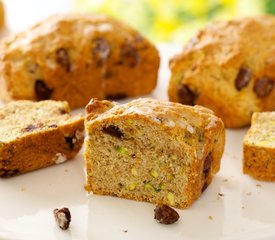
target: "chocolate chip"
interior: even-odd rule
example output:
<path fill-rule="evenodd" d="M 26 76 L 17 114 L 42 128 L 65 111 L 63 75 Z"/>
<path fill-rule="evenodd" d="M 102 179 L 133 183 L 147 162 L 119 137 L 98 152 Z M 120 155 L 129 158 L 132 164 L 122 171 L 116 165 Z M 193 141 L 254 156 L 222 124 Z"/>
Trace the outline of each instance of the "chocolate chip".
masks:
<path fill-rule="evenodd" d="M 109 56 L 111 51 L 111 48 L 109 44 L 106 39 L 102 38 L 97 38 L 92 41 L 92 55 L 93 57 L 96 61 L 98 66 L 102 65 L 106 60 Z"/>
<path fill-rule="evenodd" d="M 59 109 L 60 114 L 64 114 L 68 113 L 68 111 L 64 109 Z"/>
<path fill-rule="evenodd" d="M 207 177 L 209 176 L 211 168 L 211 166 L 213 159 L 211 153 L 209 153 L 205 159 L 204 161 L 203 170 L 204 178 L 205 182 L 202 188 L 202 192 L 204 192 L 208 186 Z"/>
<path fill-rule="evenodd" d="M 37 126 L 31 124 L 29 125 L 25 128 L 24 129 L 25 132 L 30 132 L 34 131 L 37 127 Z"/>
<path fill-rule="evenodd" d="M 122 139 L 124 135 L 123 134 L 117 126 L 110 125 L 108 126 L 103 128 L 103 132 L 110 135 L 115 137 L 118 138 Z"/>
<path fill-rule="evenodd" d="M 125 44 L 122 46 L 121 55 L 122 59 L 127 63 L 129 67 L 133 68 L 134 67 L 138 64 L 139 60 L 139 56 L 137 51 L 135 47 L 130 44 Z"/>
<path fill-rule="evenodd" d="M 159 204 L 159 206 L 158 204 L 154 210 L 154 219 L 156 219 L 159 223 L 166 224 L 172 224 L 179 220 L 179 215 L 175 210 L 170 207 L 166 205 Z"/>
<path fill-rule="evenodd" d="M 203 172 L 205 176 L 206 179 L 208 176 L 209 176 L 212 162 L 213 160 L 211 153 L 209 154 L 208 154 L 204 161 Z"/>
<path fill-rule="evenodd" d="M 68 145 L 71 151 L 72 150 L 74 149 L 74 137 L 65 137 L 66 142 Z"/>
<path fill-rule="evenodd" d="M 53 89 L 51 89 L 45 84 L 44 80 L 39 79 L 35 81 L 35 92 L 37 100 L 45 100 L 50 99 L 53 91 Z"/>
<path fill-rule="evenodd" d="M 20 173 L 18 169 L 0 169 L 0 177 L 5 178 L 11 177 L 19 174 Z"/>
<path fill-rule="evenodd" d="M 127 98 L 127 94 L 125 93 L 118 93 L 116 94 L 111 94 L 106 96 L 106 99 L 111 100 L 117 100 Z"/>
<path fill-rule="evenodd" d="M 71 68 L 71 65 L 69 55 L 66 49 L 62 48 L 59 48 L 56 52 L 56 59 L 57 63 L 61 65 L 67 72 L 69 72 Z"/>
<path fill-rule="evenodd" d="M 106 79 L 108 79 L 112 77 L 113 75 L 113 73 L 109 70 L 106 69 L 103 74 L 103 77 Z"/>
<path fill-rule="evenodd" d="M 251 70 L 247 68 L 240 68 L 239 72 L 235 80 L 235 88 L 240 91 L 242 89 L 248 85 L 251 79 L 252 75 Z"/>
<path fill-rule="evenodd" d="M 116 62 L 115 61 L 114 65 L 123 65 L 123 62 L 124 61 L 120 60 Z"/>
<path fill-rule="evenodd" d="M 54 211 L 53 211 L 55 219 L 59 227 L 63 230 L 67 230 L 69 227 L 71 220 L 71 216 L 70 212 L 68 208 L 62 208 L 60 209 L 54 209 Z"/>
<path fill-rule="evenodd" d="M 203 185 L 201 193 L 202 192 L 203 192 L 207 189 L 208 185 L 207 181 L 205 181 L 204 185 Z"/>
<path fill-rule="evenodd" d="M 55 124 L 52 124 L 47 127 L 51 128 L 55 128 L 59 127 Z"/>
<path fill-rule="evenodd" d="M 254 89 L 253 89 L 257 96 L 261 98 L 264 97 L 268 96 L 271 92 L 274 86 L 274 80 L 267 77 L 262 77 L 264 78 L 259 79 L 254 86 Z"/>
<path fill-rule="evenodd" d="M 188 86 L 184 84 L 180 84 L 178 87 L 178 92 L 179 102 L 186 105 L 191 105 L 192 107 L 195 103 L 196 97 L 197 99 L 197 94 L 194 93 Z"/>
<path fill-rule="evenodd" d="M 35 124 L 29 124 L 25 129 L 24 127 L 23 132 L 33 132 L 35 129 L 40 128 L 41 128 L 45 125 L 43 123 L 39 122 Z"/>

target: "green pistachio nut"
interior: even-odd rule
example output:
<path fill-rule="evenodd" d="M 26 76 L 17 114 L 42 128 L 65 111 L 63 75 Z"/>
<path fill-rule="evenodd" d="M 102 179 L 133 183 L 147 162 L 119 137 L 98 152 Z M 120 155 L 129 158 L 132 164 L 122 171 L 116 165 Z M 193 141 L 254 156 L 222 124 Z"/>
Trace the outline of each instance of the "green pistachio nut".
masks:
<path fill-rule="evenodd" d="M 173 206 L 175 203 L 175 197 L 173 193 L 169 192 L 168 191 L 167 197 L 167 201 L 168 199 L 169 204 Z"/>
<path fill-rule="evenodd" d="M 147 190 L 155 190 L 155 189 L 152 185 L 151 183 L 147 182 L 144 184 L 144 188 Z"/>
<path fill-rule="evenodd" d="M 131 170 L 131 174 L 134 176 L 138 176 L 138 172 L 137 172 L 136 168 L 133 167 Z"/>
<path fill-rule="evenodd" d="M 153 168 L 150 172 L 150 175 L 155 178 L 159 177 L 158 176 L 158 172 L 154 169 Z"/>
<path fill-rule="evenodd" d="M 137 185 L 137 183 L 136 182 L 132 182 L 132 183 L 128 185 L 128 189 L 131 191 L 135 190 L 135 189 Z"/>
<path fill-rule="evenodd" d="M 122 146 L 118 146 L 116 149 L 117 152 L 123 155 L 127 155 L 128 153 L 128 152 L 127 148 L 126 148 Z"/>

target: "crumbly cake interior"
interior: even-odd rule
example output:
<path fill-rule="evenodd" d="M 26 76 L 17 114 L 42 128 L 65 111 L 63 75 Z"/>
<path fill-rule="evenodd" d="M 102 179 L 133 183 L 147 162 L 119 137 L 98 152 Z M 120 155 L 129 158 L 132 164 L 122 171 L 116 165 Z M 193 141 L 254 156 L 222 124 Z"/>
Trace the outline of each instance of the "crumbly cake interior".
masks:
<path fill-rule="evenodd" d="M 35 103 L 35 104 L 31 101 L 23 101 L 15 101 L 1 108 L 0 109 L 0 134 L 1 132 L 0 142 L 8 142 L 13 140 L 19 137 L 23 137 L 36 132 L 46 130 L 53 129 L 60 125 L 65 124 L 63 123 L 69 124 L 79 119 L 79 116 L 73 116 L 69 114 L 70 110 L 69 106 L 67 102 L 61 102 L 48 100 Z"/>
<path fill-rule="evenodd" d="M 86 113 L 85 126 L 87 134 L 84 154 L 86 162 L 87 178 L 86 190 L 95 194 L 112 195 L 142 201 L 164 204 L 180 208 L 186 208 L 191 205 L 194 200 L 198 198 L 211 182 L 214 174 L 218 172 L 224 147 L 224 130 L 223 123 L 208 109 L 198 106 L 193 107 L 171 102 L 142 98 L 120 105 L 114 102 L 92 99 L 86 107 Z"/>
<path fill-rule="evenodd" d="M 243 172 L 258 180 L 269 181 L 275 181 L 275 112 L 264 112 L 260 113 L 254 113 L 252 117 L 252 124 L 249 130 L 244 139 L 243 144 Z"/>
<path fill-rule="evenodd" d="M 263 147 L 271 147 L 275 148 L 275 112 L 264 112 L 262 113 L 255 113 L 253 116 L 253 123 L 249 132 L 245 140 L 245 143 L 251 145 L 255 145 Z"/>
<path fill-rule="evenodd" d="M 82 147 L 84 136 L 84 118 L 80 115 L 69 115 L 70 109 L 67 102 L 50 101 L 33 102 L 29 101 L 14 101 L 0 108 L 0 177 L 9 177 L 49 166 L 62 163 L 74 157 Z"/>
<path fill-rule="evenodd" d="M 104 122 L 99 124 L 94 132 L 90 133 L 86 143 L 87 156 L 89 157 L 88 162 L 92 171 L 88 172 L 88 177 L 91 182 L 92 187 L 92 191 L 135 199 L 145 199 L 150 202 L 155 202 L 160 201 L 176 207 L 186 201 L 187 195 L 185 194 L 190 168 L 190 162 L 192 158 L 191 148 L 186 144 L 179 141 L 174 136 L 160 130 L 156 124 L 148 126 L 144 120 L 127 118 L 123 120 L 118 119 L 114 122 Z"/>

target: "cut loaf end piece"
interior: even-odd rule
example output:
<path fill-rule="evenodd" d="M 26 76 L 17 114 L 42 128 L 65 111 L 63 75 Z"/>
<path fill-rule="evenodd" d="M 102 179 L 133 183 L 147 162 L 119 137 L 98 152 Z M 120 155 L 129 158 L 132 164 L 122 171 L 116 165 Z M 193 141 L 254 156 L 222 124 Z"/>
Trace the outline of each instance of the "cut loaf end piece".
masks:
<path fill-rule="evenodd" d="M 225 134 L 223 122 L 208 109 L 198 106 L 193 107 L 169 102 L 150 99 L 138 99 L 126 104 L 120 105 L 113 102 L 92 99 L 86 108 L 87 114 L 85 122 L 87 134 L 84 153 L 87 171 L 87 190 L 96 194 L 111 195 L 141 201 L 166 204 L 178 208 L 186 208 L 193 202 L 210 183 L 214 174 L 218 172 L 220 165 L 220 161 L 224 148 L 224 142 Z"/>
<path fill-rule="evenodd" d="M 252 119 L 252 124 L 250 128 L 243 141 L 243 172 L 258 180 L 267 181 L 275 181 L 275 111 L 271 112 L 258 112 L 253 114 Z"/>
<path fill-rule="evenodd" d="M 73 158 L 79 151 L 83 145 L 84 137 L 84 118 L 79 115 L 71 115 L 69 106 L 67 102 L 49 100 L 38 102 L 23 100 L 12 102 L 0 108 L 0 177 L 8 177 L 38 169 L 52 165 L 61 163 Z"/>

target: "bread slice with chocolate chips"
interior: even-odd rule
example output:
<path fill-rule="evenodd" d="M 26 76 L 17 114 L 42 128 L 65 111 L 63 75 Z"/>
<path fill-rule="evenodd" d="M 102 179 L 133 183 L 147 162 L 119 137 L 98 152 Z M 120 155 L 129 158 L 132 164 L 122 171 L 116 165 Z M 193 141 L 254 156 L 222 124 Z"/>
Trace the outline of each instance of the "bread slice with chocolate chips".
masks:
<path fill-rule="evenodd" d="M 275 110 L 275 16 L 260 16 L 256 17 L 248 17 L 229 21 L 210 24 L 196 35 L 184 49 L 182 53 L 174 57 L 169 64 L 172 72 L 169 87 L 169 100 L 190 105 L 198 104 L 212 109 L 217 115 L 223 119 L 226 127 L 233 128 L 243 127 L 250 124 L 251 118 L 253 112 L 271 111 Z"/>
<path fill-rule="evenodd" d="M 87 190 L 96 194 L 110 195 L 142 201 L 164 204 L 179 208 L 186 208 L 196 199 L 200 196 L 202 192 L 211 182 L 214 174 L 218 172 L 224 148 L 225 134 L 223 122 L 208 109 L 198 106 L 193 107 L 169 102 L 150 99 L 140 99 L 121 105 L 106 100 L 102 101 L 93 98 L 86 107 L 87 116 L 85 122 L 86 131 L 88 135 L 85 141 L 85 149 L 84 153 L 87 173 Z"/>
<path fill-rule="evenodd" d="M 250 128 L 243 141 L 243 172 L 251 176 L 256 179 L 266 181 L 275 181 L 275 111 L 271 112 L 254 113 L 252 117 L 252 124 Z"/>
<path fill-rule="evenodd" d="M 25 100 L 12 102 L 0 108 L 0 177 L 8 177 L 52 165 L 61 163 L 73 158 L 81 148 L 84 140 L 84 118 L 79 115 L 71 115 L 69 106 L 67 102 L 56 101 L 50 100 L 38 102 L 26 101 Z"/>
<path fill-rule="evenodd" d="M 1 45 L 0 72 L 0 96 L 4 101 L 17 100 L 44 100 L 51 99 L 68 101 L 72 109 L 85 106 L 93 96 L 101 99 L 133 97 L 150 93 L 156 85 L 160 59 L 157 49 L 149 41 L 136 31 L 125 24 L 110 17 L 101 15 L 68 13 L 52 16 L 37 24 L 23 32 L 11 36 Z"/>

